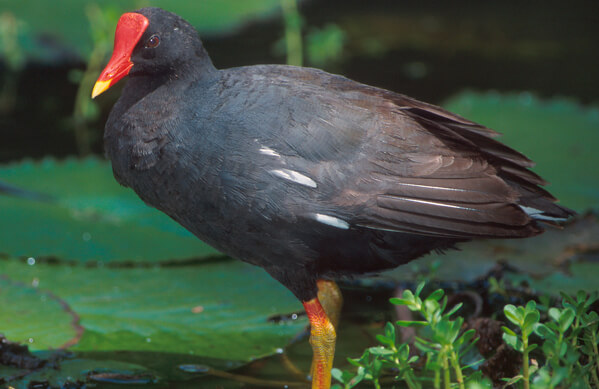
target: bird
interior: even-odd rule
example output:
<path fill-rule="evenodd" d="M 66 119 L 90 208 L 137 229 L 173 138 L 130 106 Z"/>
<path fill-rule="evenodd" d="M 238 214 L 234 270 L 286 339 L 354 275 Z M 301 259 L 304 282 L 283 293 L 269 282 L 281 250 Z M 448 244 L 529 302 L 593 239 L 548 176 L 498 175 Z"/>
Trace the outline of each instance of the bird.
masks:
<path fill-rule="evenodd" d="M 329 389 L 342 296 L 335 281 L 394 268 L 431 252 L 452 249 L 459 243 L 482 238 L 527 238 L 543 232 L 546 224 L 557 224 L 574 214 L 542 187 L 547 182 L 529 169 L 534 163 L 522 154 L 494 139 L 499 133 L 436 106 L 391 91 L 373 87 L 317 69 L 282 65 L 257 65 L 223 69 L 215 68 L 195 28 L 180 16 L 159 8 L 149 7 L 122 14 L 117 24 L 112 56 L 91 91 L 93 99 L 127 76 L 128 80 L 107 119 L 104 135 L 105 151 L 117 182 L 134 190 L 144 202 L 166 214 L 208 244 L 230 256 L 261 267 L 300 299 L 309 318 L 313 361 L 311 369 L 312 388 Z"/>

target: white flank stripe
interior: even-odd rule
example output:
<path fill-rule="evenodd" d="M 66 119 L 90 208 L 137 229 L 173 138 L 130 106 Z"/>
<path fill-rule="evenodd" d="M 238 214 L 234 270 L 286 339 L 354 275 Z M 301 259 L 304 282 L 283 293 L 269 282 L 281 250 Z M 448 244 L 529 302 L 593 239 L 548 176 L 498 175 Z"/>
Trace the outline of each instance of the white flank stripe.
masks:
<path fill-rule="evenodd" d="M 259 152 L 265 155 L 273 156 L 276 157 L 280 157 L 280 154 L 268 147 L 264 146 L 259 149 Z"/>
<path fill-rule="evenodd" d="M 557 218 L 544 215 L 543 216 L 543 211 L 534 208 L 521 205 L 518 205 L 521 209 L 531 217 L 534 219 L 541 220 L 558 221 L 562 221 L 567 219 L 565 218 Z"/>
<path fill-rule="evenodd" d="M 286 169 L 278 169 L 276 170 L 271 170 L 270 173 L 281 178 L 300 184 L 306 186 L 313 188 L 317 188 L 317 183 L 310 178 L 298 172 L 292 170 Z"/>
<path fill-rule="evenodd" d="M 334 227 L 342 229 L 349 229 L 349 224 L 345 221 L 341 219 L 328 215 L 316 213 L 317 214 L 314 214 L 316 220 L 321 223 Z"/>

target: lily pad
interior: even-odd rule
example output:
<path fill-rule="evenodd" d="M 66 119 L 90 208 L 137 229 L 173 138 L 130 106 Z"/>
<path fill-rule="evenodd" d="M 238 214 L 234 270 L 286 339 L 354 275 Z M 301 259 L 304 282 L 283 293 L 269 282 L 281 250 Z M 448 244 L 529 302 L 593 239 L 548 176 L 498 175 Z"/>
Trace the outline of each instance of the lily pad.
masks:
<path fill-rule="evenodd" d="M 522 152 L 537 163 L 534 170 L 551 183 L 547 188 L 564 205 L 580 212 L 599 208 L 599 156 L 596 149 L 599 144 L 599 107 L 595 106 L 586 107 L 564 98 L 542 100 L 527 92 L 502 95 L 494 92 L 482 93 L 464 92 L 448 100 L 443 107 L 505 134 L 499 140 Z"/>
<path fill-rule="evenodd" d="M 0 252 L 15 257 L 51 257 L 78 262 L 95 261 L 111 262 L 118 261 L 162 261 L 176 259 L 202 258 L 220 255 L 218 251 L 203 243 L 164 214 L 144 204 L 133 191 L 122 187 L 115 181 L 109 163 L 91 158 L 81 161 L 72 159 L 59 162 L 48 160 L 39 163 L 27 162 L 1 167 L 0 172 L 3 181 L 13 186 L 47 195 L 47 201 L 36 201 L 28 197 L 0 196 L 0 210 L 3 222 L 0 226 Z"/>
<path fill-rule="evenodd" d="M 31 296 L 20 297 L 21 284 L 34 285 L 43 293 L 49 292 L 59 297 L 74 314 L 78 315 L 79 323 L 84 329 L 81 340 L 69 349 L 77 351 L 155 351 L 205 356 L 233 361 L 247 361 L 275 353 L 308 323 L 303 319 L 280 324 L 268 321 L 270 315 L 300 311 L 301 306 L 295 297 L 261 269 L 238 261 L 217 261 L 194 266 L 143 268 L 97 268 L 43 264 L 30 265 L 19 260 L 0 260 L 0 275 L 11 278 L 4 292 L 13 298 L 2 303 L 3 311 L 14 312 L 30 302 Z M 73 336 L 73 329 L 69 327 L 70 317 L 65 318 L 62 308 L 49 313 L 48 309 L 33 323 L 28 315 L 14 315 L 9 322 L 0 321 L 0 331 L 12 340 L 35 339 L 29 349 L 36 350 L 57 347 Z"/>
<path fill-rule="evenodd" d="M 28 344 L 39 349 L 49 349 L 61 347 L 77 336 L 77 329 L 72 324 L 76 317 L 66 309 L 62 301 L 50 293 L 45 292 L 24 283 L 12 281 L 0 275 L 0 333 L 3 333 L 15 342 Z"/>
<path fill-rule="evenodd" d="M 460 250 L 451 250 L 443 254 L 433 254 L 384 274 L 383 277 L 390 277 L 397 280 L 408 281 L 416 279 L 419 274 L 426 273 L 437 263 L 438 267 L 430 276 L 440 280 L 471 282 L 489 273 L 500 262 L 508 264 L 522 276 L 514 281 L 531 280 L 530 284 L 539 285 L 539 291 L 556 294 L 561 290 L 576 291 L 584 286 L 585 290 L 599 290 L 599 284 L 595 281 L 599 270 L 599 261 L 588 259 L 592 253 L 599 253 L 599 221 L 593 213 L 580 217 L 566 225 L 563 230 L 549 227 L 547 231 L 541 235 L 526 239 L 498 240 L 483 240 L 464 243 L 459 245 Z M 553 279 L 557 284 L 564 285 L 569 282 L 571 287 L 563 289 L 548 287 Z M 581 267 L 587 266 L 587 271 L 580 271 Z"/>

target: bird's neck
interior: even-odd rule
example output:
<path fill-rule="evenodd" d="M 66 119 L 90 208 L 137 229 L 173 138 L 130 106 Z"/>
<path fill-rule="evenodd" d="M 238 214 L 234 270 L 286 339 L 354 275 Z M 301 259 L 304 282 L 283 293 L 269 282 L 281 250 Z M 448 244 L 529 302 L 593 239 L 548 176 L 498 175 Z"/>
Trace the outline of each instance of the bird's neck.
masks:
<path fill-rule="evenodd" d="M 214 66 L 206 52 L 204 51 L 198 54 L 198 58 L 195 60 L 177 64 L 173 69 L 159 73 L 146 74 L 142 73 L 132 74 L 123 90 L 121 98 L 119 102 L 121 106 L 120 109 L 125 111 L 158 88 L 164 86 L 176 88 L 177 84 L 184 85 L 204 79 L 211 79 L 218 71 Z M 206 56 L 200 57 L 203 53 Z"/>

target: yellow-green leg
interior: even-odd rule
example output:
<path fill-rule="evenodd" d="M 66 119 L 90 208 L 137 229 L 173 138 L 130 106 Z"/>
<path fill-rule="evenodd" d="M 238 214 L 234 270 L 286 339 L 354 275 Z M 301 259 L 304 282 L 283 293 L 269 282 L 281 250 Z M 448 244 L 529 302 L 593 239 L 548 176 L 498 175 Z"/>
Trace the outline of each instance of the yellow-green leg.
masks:
<path fill-rule="evenodd" d="M 342 297 L 339 289 L 333 281 L 323 280 L 319 280 L 317 284 L 318 286 L 318 297 L 303 303 L 311 325 L 310 343 L 313 350 L 313 357 L 311 370 L 312 378 L 312 389 L 329 389 L 331 382 L 331 372 L 334 357 L 336 337 L 336 329 L 339 319 L 342 303 Z"/>

